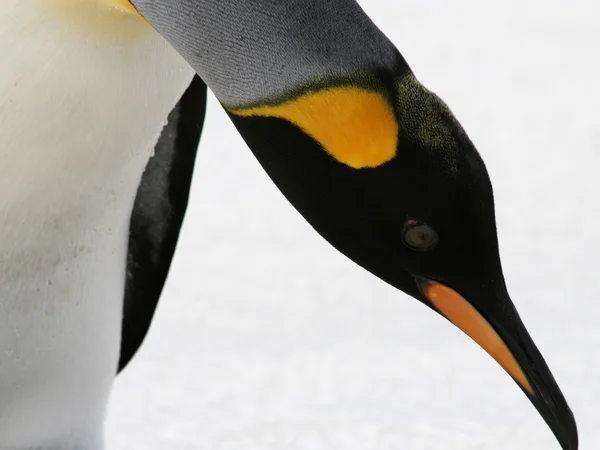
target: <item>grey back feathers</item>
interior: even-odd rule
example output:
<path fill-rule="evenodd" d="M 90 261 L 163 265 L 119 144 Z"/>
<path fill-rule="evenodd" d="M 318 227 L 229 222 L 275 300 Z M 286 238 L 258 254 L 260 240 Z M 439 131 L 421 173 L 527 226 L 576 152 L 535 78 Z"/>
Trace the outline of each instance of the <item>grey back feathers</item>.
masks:
<path fill-rule="evenodd" d="M 246 106 L 279 97 L 300 86 L 330 77 L 338 77 L 364 70 L 392 66 L 399 56 L 395 47 L 373 23 L 354 0 L 131 0 L 134 5 L 158 30 L 192 66 L 222 103 L 230 107 Z"/>
<path fill-rule="evenodd" d="M 130 223 L 126 284 L 123 312 L 121 349 L 118 372 L 125 367 L 137 351 L 146 336 L 168 273 L 187 206 L 195 159 L 203 124 L 206 106 L 206 84 L 196 75 L 191 84 L 171 113 L 155 148 L 155 153 L 145 169 L 136 197 Z"/>

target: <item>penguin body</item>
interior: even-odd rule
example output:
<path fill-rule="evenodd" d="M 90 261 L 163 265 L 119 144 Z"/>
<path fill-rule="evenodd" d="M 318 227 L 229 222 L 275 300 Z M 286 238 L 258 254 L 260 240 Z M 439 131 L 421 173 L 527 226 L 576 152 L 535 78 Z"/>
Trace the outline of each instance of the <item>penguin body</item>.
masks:
<path fill-rule="evenodd" d="M 432 308 L 470 336 L 503 367 L 542 415 L 565 450 L 577 450 L 578 442 L 575 420 L 554 378 L 519 317 L 506 288 L 499 257 L 491 182 L 476 148 L 444 102 L 420 83 L 403 57 L 354 0 L 163 0 L 31 0 L 6 0 L 0 20 L 0 51 L 9 70 L 0 71 L 0 243 L 0 363 L 0 450 L 101 450 L 104 415 L 113 379 L 135 354 L 148 330 L 174 252 L 187 201 L 208 88 L 212 90 L 268 175 L 309 224 L 338 250 L 376 276 Z M 156 143 L 157 156 L 149 160 Z"/>
<path fill-rule="evenodd" d="M 102 2 L 87 2 L 88 10 L 75 11 L 86 2 L 29 2 L 6 0 L 0 18 L 0 52 L 5 70 L 0 70 L 0 215 L 0 450 L 39 448 L 100 448 L 106 403 L 118 364 L 130 217 L 140 178 L 167 117 L 191 81 L 193 72 L 185 61 L 139 17 Z M 71 19 L 88 17 L 89 34 Z"/>

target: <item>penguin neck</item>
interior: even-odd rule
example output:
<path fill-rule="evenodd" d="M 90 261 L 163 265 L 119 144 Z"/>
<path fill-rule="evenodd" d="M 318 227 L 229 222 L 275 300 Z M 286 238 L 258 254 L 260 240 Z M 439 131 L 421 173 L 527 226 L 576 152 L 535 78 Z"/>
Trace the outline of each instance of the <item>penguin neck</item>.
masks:
<path fill-rule="evenodd" d="M 292 90 L 332 77 L 341 77 L 361 71 L 369 71 L 376 68 L 397 66 L 399 54 L 394 46 L 369 18 L 354 0 L 333 0 L 325 2 L 318 0 L 256 0 L 249 2 L 234 0 L 199 0 L 195 1 L 173 0 L 169 1 L 170 14 L 178 16 L 176 22 L 161 19 L 165 9 L 152 0 L 132 0 L 133 4 L 190 63 L 223 104 L 230 108 L 240 108 L 262 103 L 288 94 Z"/>

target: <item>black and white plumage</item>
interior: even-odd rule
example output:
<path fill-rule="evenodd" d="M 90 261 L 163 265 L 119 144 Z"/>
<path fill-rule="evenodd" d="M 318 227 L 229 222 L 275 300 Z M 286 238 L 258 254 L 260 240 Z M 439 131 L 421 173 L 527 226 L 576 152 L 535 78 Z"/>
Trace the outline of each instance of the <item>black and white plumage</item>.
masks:
<path fill-rule="evenodd" d="M 572 413 L 507 294 L 498 253 L 491 185 L 484 165 L 469 138 L 444 102 L 420 84 L 401 54 L 353 0 L 254 0 L 250 2 L 202 0 L 115 0 L 6 0 L 0 18 L 0 51 L 9 70 L 0 71 L 0 157 L 0 215 L 0 266 L 0 367 L 0 450 L 101 449 L 105 409 L 115 374 L 126 366 L 147 332 L 174 253 L 185 210 L 204 113 L 207 85 L 222 103 L 253 153 L 284 195 L 325 239 L 341 252 L 383 280 L 414 297 L 457 325 L 491 354 L 514 379 L 553 430 L 564 449 L 577 449 L 577 433 Z"/>

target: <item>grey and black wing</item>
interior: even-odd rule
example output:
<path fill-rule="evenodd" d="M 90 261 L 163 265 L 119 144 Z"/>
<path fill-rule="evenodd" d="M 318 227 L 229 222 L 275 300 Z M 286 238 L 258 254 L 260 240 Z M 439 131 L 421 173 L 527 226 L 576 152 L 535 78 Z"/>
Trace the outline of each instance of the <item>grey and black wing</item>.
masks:
<path fill-rule="evenodd" d="M 157 143 L 154 156 L 150 159 L 142 177 L 135 201 L 130 223 L 126 280 L 122 325 L 121 351 L 118 367 L 118 373 L 124 369 L 140 347 L 148 331 L 172 261 L 187 206 L 196 155 L 205 117 L 207 87 L 199 77 L 195 76 L 185 93 L 172 111 Z"/>

